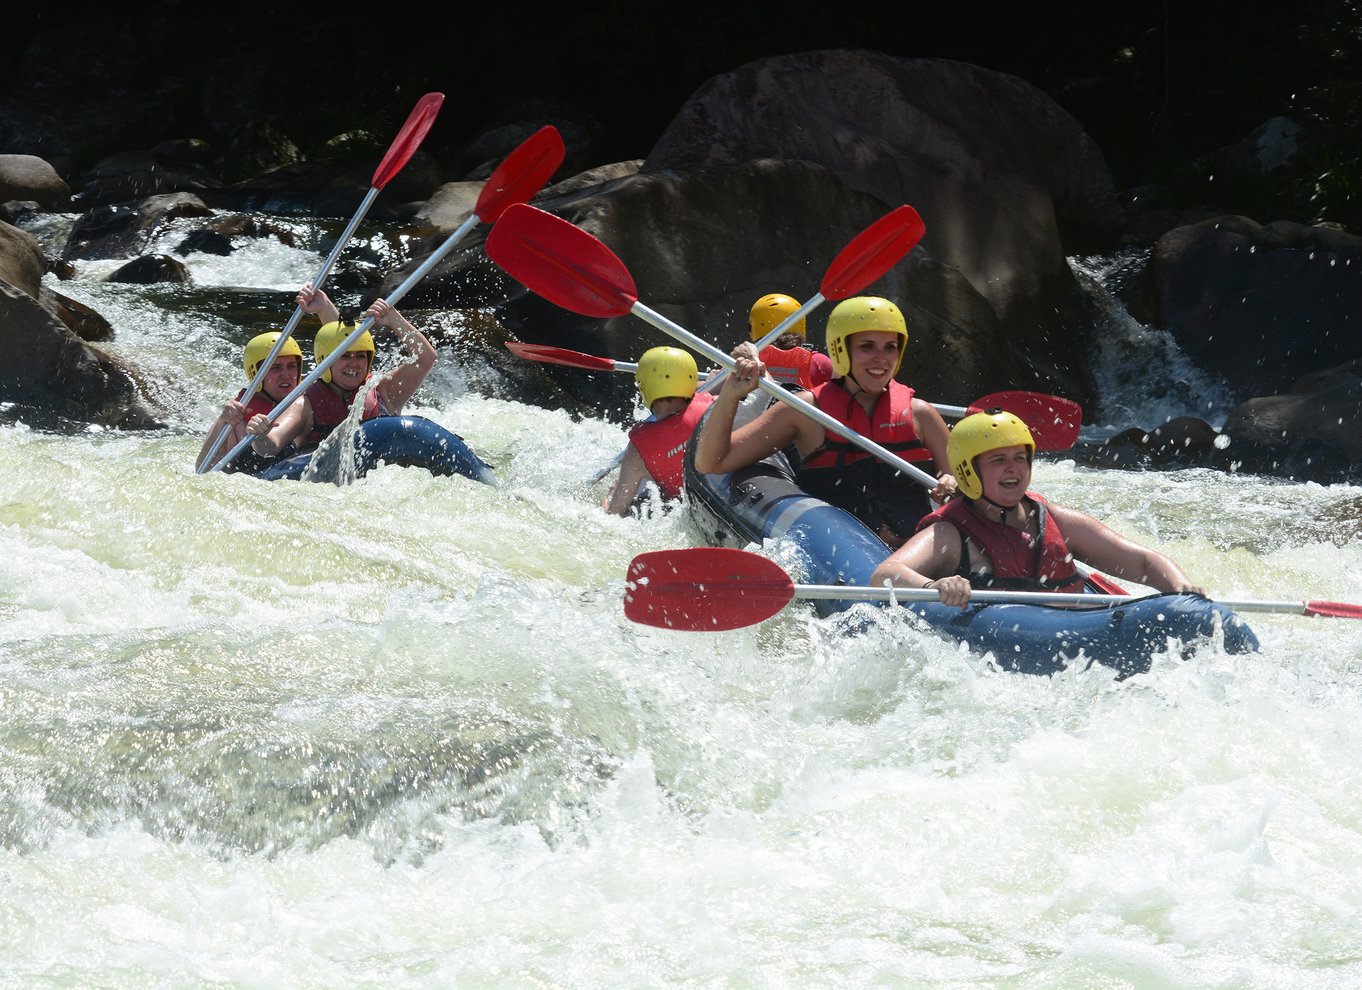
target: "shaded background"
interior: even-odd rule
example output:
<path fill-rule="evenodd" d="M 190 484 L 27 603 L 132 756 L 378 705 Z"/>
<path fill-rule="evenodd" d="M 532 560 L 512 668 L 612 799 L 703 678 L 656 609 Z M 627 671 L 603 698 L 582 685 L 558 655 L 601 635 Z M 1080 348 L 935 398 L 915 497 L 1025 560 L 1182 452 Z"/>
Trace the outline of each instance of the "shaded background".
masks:
<path fill-rule="evenodd" d="M 191 135 L 226 148 L 245 131 L 274 127 L 305 152 L 344 131 L 362 127 L 389 134 L 422 91 L 445 91 L 447 101 L 427 146 L 450 178 L 472 177 L 483 163 L 475 138 L 504 124 L 548 118 L 576 121 L 590 137 L 591 165 L 642 157 L 695 87 L 718 74 L 762 56 L 835 47 L 869 47 L 897 56 L 951 58 L 1018 75 L 1039 86 L 1079 119 L 1105 153 L 1120 189 L 1159 180 L 1186 198 L 1271 219 L 1332 220 L 1357 228 L 1362 114 L 1362 17 L 1358 0 L 1303 5 L 1209 1 L 1175 3 L 839 3 L 723 4 L 609 0 L 543 10 L 517 4 L 383 4 L 344 11 L 335 5 L 247 2 L 218 9 L 179 0 L 161 0 L 127 12 L 88 2 L 9 14 L 0 47 L 9 68 L 0 82 L 0 150 L 42 155 L 72 177 L 104 155 Z M 1240 141 L 1274 115 L 1287 115 L 1307 129 L 1311 150 L 1289 177 L 1220 185 L 1189 163 Z"/>

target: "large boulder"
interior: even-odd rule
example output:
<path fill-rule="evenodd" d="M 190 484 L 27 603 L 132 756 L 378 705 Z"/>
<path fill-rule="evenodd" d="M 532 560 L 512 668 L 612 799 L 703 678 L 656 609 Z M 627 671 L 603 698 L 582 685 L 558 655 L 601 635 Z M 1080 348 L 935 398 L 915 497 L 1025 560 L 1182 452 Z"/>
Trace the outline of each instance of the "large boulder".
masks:
<path fill-rule="evenodd" d="M 29 295 L 0 280 L 0 402 L 14 404 L 22 418 L 31 411 L 40 423 L 51 423 L 54 419 L 76 424 L 94 424 L 122 428 L 155 428 L 162 425 L 146 404 L 132 372 L 117 361 L 85 343 Z"/>
<path fill-rule="evenodd" d="M 1362 360 L 1356 360 L 1301 378 L 1282 394 L 1252 398 L 1233 409 L 1222 429 L 1230 441 L 1226 451 L 1248 470 L 1322 481 L 1362 479 L 1362 431 Z"/>
<path fill-rule="evenodd" d="M 901 377 L 943 401 L 967 401 L 983 390 L 1027 388 L 1064 394 L 1087 404 L 1094 394 L 1086 359 L 1091 323 L 1065 253 L 1113 243 L 1121 215 L 1103 158 L 1078 125 L 1043 93 L 1020 79 L 952 61 L 896 59 L 868 50 L 806 53 L 763 60 L 716 78 L 697 91 L 659 140 L 636 176 L 614 174 L 595 184 L 568 181 L 545 192 L 535 202 L 594 233 L 618 254 L 637 279 L 642 300 L 726 350 L 743 337 L 746 311 L 759 295 L 778 290 L 806 297 L 817 290 L 825 268 L 854 235 L 894 207 L 910 202 L 924 217 L 928 233 L 919 247 L 867 291 L 898 301 L 909 317 L 912 339 Z M 505 282 L 480 253 L 481 230 L 433 270 L 412 294 L 416 304 L 462 307 L 497 306 L 511 332 L 528 339 L 629 360 L 668 337 L 633 320 L 593 321 L 567 315 Z M 585 386 L 621 401 L 631 387 L 618 381 Z M 433 203 L 416 214 L 450 223 L 450 210 Z M 446 202 L 465 203 L 471 190 L 445 189 Z M 422 260 L 417 258 L 379 291 L 388 291 Z M 826 309 L 809 322 L 818 343 Z"/>
<path fill-rule="evenodd" d="M 871 51 L 841 50 L 794 54 L 759 60 L 708 81 L 681 110 L 645 160 L 644 173 L 661 173 L 674 168 L 773 158 L 813 161 L 833 171 L 849 188 L 867 193 L 888 205 L 912 203 L 927 224 L 921 252 L 956 273 L 989 303 L 1012 348 L 1031 357 L 1038 373 L 1053 377 L 1056 387 L 1082 401 L 1090 396 L 1091 384 L 1084 364 L 1089 324 L 1083 317 L 1081 295 L 1065 256 L 1105 250 L 1115 243 L 1122 216 L 1106 161 L 1079 124 L 1043 92 L 1020 78 L 949 60 L 895 58 Z M 759 230 L 775 229 L 789 213 L 819 207 L 792 197 Z"/>
<path fill-rule="evenodd" d="M 1123 297 L 1132 314 L 1143 323 L 1170 331 L 1190 360 L 1220 375 L 1239 399 L 1282 392 L 1303 376 L 1362 357 L 1362 310 L 1362 239 L 1336 229 L 1281 222 L 1264 226 L 1244 217 L 1224 216 L 1172 230 L 1158 239 L 1142 278 L 1133 280 Z"/>
<path fill-rule="evenodd" d="M 47 161 L 35 156 L 20 154 L 0 154 L 0 203 L 16 200 L 34 202 L 45 208 L 53 208 L 64 204 L 70 197 L 70 188 Z"/>
<path fill-rule="evenodd" d="M 854 236 L 888 212 L 877 198 L 849 189 L 831 170 L 805 162 L 768 160 L 721 167 L 679 169 L 665 174 L 637 174 L 583 189 L 570 181 L 552 189 L 538 205 L 574 223 L 611 248 L 622 264 L 610 277 L 633 279 L 640 302 L 725 353 L 747 336 L 747 313 L 755 299 L 780 290 L 806 299 L 818 291 L 827 268 Z M 1005 347 L 991 306 L 960 274 L 915 251 L 863 291 L 900 300 L 912 332 L 903 376 L 937 401 L 963 405 L 982 393 L 1030 384 L 1033 377 L 1023 356 Z M 489 263 L 481 248 L 481 230 L 462 249 L 415 286 L 408 298 L 416 306 L 495 309 L 501 327 L 517 339 L 633 361 L 650 346 L 677 342 L 664 331 L 634 316 L 597 320 L 572 313 L 535 296 Z M 633 412 L 634 384 L 624 376 L 557 371 L 552 375 L 575 386 L 579 396 L 620 417 Z M 828 306 L 808 319 L 810 343 L 821 347 Z M 399 270 L 379 289 L 382 295 L 406 274 Z M 817 205 L 791 212 L 784 209 L 790 201 Z M 769 223 L 775 215 L 784 215 L 778 228 Z"/>
<path fill-rule="evenodd" d="M 131 369 L 88 344 L 61 319 L 69 313 L 87 334 L 100 334 L 92 311 L 45 289 L 40 282 L 45 268 L 40 244 L 30 235 L 0 222 L 0 403 L 6 404 L 6 418 L 20 417 L 47 425 L 60 423 L 74 428 L 91 423 L 112 427 L 151 428 L 161 425 L 147 404 Z"/>

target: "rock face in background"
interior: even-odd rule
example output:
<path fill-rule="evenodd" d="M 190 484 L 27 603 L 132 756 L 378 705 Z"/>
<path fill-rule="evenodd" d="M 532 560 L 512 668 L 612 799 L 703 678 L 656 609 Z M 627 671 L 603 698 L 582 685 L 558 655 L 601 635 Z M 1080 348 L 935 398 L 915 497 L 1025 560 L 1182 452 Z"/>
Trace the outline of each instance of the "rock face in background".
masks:
<path fill-rule="evenodd" d="M 589 230 L 614 250 L 635 274 L 642 300 L 726 350 L 743 337 L 747 311 L 758 296 L 777 290 L 808 298 L 841 248 L 870 223 L 904 202 L 917 208 L 928 231 L 911 256 L 864 292 L 890 297 L 906 311 L 912 337 L 902 376 L 941 401 L 965 405 L 977 394 L 1009 387 L 1059 392 L 1090 404 L 1093 394 L 1086 359 L 1088 340 L 1080 289 L 1066 261 L 1067 253 L 1114 244 L 1121 216 L 1105 161 L 1078 124 L 1037 89 L 1015 78 L 953 61 L 893 59 L 875 52 L 837 50 L 764 60 L 712 80 L 683 107 L 635 176 L 599 185 L 549 190 L 538 203 Z M 631 318 L 609 321 L 598 331 L 580 319 L 551 315 L 515 287 L 497 287 L 512 294 L 503 317 L 524 338 L 631 360 L 645 346 L 668 339 Z M 491 302 L 474 288 L 481 265 L 465 251 L 459 261 L 429 275 L 416 297 L 459 306 Z M 826 308 L 809 319 L 812 343 L 820 343 Z M 384 286 L 389 289 L 405 276 L 399 271 Z M 450 278 L 462 291 L 440 288 Z"/>
<path fill-rule="evenodd" d="M 1130 309 L 1152 327 L 1169 329 L 1200 365 L 1222 377 L 1246 404 L 1284 394 L 1308 411 L 1323 393 L 1308 377 L 1356 360 L 1356 241 L 1325 227 L 1243 219 L 1303 212 L 1282 176 L 1314 167 L 1323 147 L 1318 116 L 1304 128 L 1254 89 L 1224 88 L 1218 50 L 1199 52 L 1200 89 L 1166 70 L 1184 49 L 1130 28 L 1145 15 L 1123 8 L 1098 25 L 1073 17 L 1040 30 L 1035 15 L 1018 10 L 990 18 L 987 32 L 961 29 L 967 11 L 937 10 L 869 19 L 841 11 L 879 44 L 904 36 L 930 51 L 930 37 L 998 38 L 991 63 L 1030 67 L 1016 75 L 957 60 L 898 57 L 862 47 L 812 51 L 794 41 L 800 17 L 773 26 L 759 11 L 727 10 L 723 17 L 763 28 L 697 37 L 691 12 L 658 8 L 600 22 L 585 43 L 552 18 L 526 19 L 508 8 L 403 11 L 432 38 L 453 15 L 470 44 L 446 61 L 390 57 L 390 36 L 361 21 L 292 5 L 235 8 L 221 16 L 171 0 L 134 18 L 80 7 L 47 32 L 31 30 L 56 16 L 34 8 L 0 39 L 13 61 L 0 90 L 0 219 L 49 208 L 84 213 L 64 260 L 15 251 L 9 283 L 86 339 L 107 338 L 108 325 L 49 291 L 27 292 L 34 278 L 98 256 L 137 261 L 158 211 L 196 209 L 248 218 L 256 210 L 348 218 L 394 132 L 421 92 L 450 94 L 432 136 L 369 212 L 372 219 L 406 218 L 431 247 L 463 219 L 485 177 L 532 129 L 552 121 L 568 141 L 568 160 L 540 204 L 581 224 L 616 250 L 638 280 L 641 299 L 717 344 L 738 340 L 751 298 L 776 288 L 807 296 L 836 252 L 865 225 L 902 201 L 916 206 L 928 224 L 925 241 L 871 290 L 902 304 L 914 334 L 903 377 L 942 402 L 1005 386 L 1055 391 L 1091 406 L 1095 387 L 1087 367 L 1094 325 L 1065 257 L 1132 245 L 1152 248 L 1146 274 L 1129 294 Z M 506 334 L 629 359 L 664 337 L 637 319 L 585 322 L 512 286 L 481 252 L 481 229 L 412 295 L 413 304 L 473 308 L 488 348 Z M 1264 19 L 1177 8 L 1160 25 L 1185 40 L 1198 18 L 1215 24 L 1226 49 L 1251 52 L 1254 31 L 1281 37 L 1283 19 L 1318 31 L 1297 38 L 1339 52 L 1328 16 L 1277 10 Z M 557 382 L 590 409 L 632 407 L 629 380 L 562 370 Z M 1275 418 L 1253 414 L 1225 424 L 1231 451 L 1261 445 L 1268 465 L 1293 461 L 1273 454 Z M 1055 53 L 1075 54 L 1075 36 L 1135 60 L 1116 70 L 1058 64 Z M 1346 206 L 1349 170 L 1311 171 L 1311 196 Z M 1202 429 L 1155 437 L 1161 457 L 1202 448 Z M 1337 74 L 1305 52 L 1291 71 L 1323 73 L 1345 97 L 1360 74 Z M 796 55 L 717 62 L 741 38 Z M 584 52 L 612 51 L 611 75 L 579 66 Z M 202 244 L 253 232 L 214 220 Z M 1132 175 L 1132 165 L 1157 154 L 1180 165 Z M 1086 113 L 1086 129 L 1025 76 Z M 1187 113 L 1198 100 L 1217 109 L 1188 127 Z M 1157 69 L 1144 81 L 1122 74 L 1141 60 Z M 1123 192 L 1106 165 L 1112 148 L 1125 175 Z M 1277 58 L 1254 75 L 1255 88 L 1285 64 Z M 1320 416 L 1290 416 L 1289 430 L 1308 430 Z M 117 401 L 89 421 L 121 417 Z M 826 308 L 809 320 L 817 342 Z"/>
<path fill-rule="evenodd" d="M 1236 395 L 1246 398 L 1283 390 L 1301 376 L 1358 357 L 1362 332 L 1362 239 L 1336 230 L 1283 223 L 1264 226 L 1244 217 L 1226 216 L 1171 230 L 1157 241 L 1142 281 L 1135 283 L 1125 300 L 1133 316 L 1147 324 L 1169 329 L 1187 355 L 1199 365 L 1219 372 Z"/>

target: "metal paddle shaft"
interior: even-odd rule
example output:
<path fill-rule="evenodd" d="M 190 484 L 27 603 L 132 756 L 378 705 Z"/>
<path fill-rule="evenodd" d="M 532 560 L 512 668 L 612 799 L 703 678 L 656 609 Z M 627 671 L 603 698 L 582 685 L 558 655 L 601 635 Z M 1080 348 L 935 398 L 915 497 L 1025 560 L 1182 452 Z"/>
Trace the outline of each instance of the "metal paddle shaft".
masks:
<path fill-rule="evenodd" d="M 944 416 L 958 419 L 971 414 L 997 408 L 1013 413 L 1028 422 L 1039 450 L 1070 449 L 1076 440 L 1081 421 L 1081 407 L 1071 400 L 1049 394 L 1016 390 L 988 393 L 976 399 L 968 407 L 934 402 L 928 403 Z M 589 354 L 555 346 L 508 341 L 503 345 L 517 356 L 527 360 L 586 370 L 636 373 L 638 364 Z M 718 371 L 701 386 L 701 392 L 726 372 Z"/>
<path fill-rule="evenodd" d="M 471 215 L 386 298 L 394 305 L 452 250 L 455 245 L 480 221 L 494 223 L 511 207 L 534 195 L 557 169 L 565 155 L 565 147 L 556 128 L 547 124 L 515 149 L 492 174 L 484 185 Z M 363 321 L 321 362 L 266 415 L 271 423 L 336 361 L 340 359 L 375 321 L 370 317 Z M 255 439 L 249 435 L 241 440 L 212 470 L 223 469 Z"/>
<path fill-rule="evenodd" d="M 432 126 L 444 99 L 444 93 L 427 93 L 419 100 L 376 169 L 371 181 L 371 185 L 359 207 L 338 238 L 331 252 L 310 284 L 315 289 L 321 286 L 381 191 L 411 158 Z M 266 357 L 259 365 L 253 378 L 242 395 L 247 401 L 253 396 L 303 315 L 303 307 L 297 306 Z M 215 456 L 230 431 L 230 426 L 223 426 L 196 472 L 201 474 L 213 469 Z"/>
<path fill-rule="evenodd" d="M 752 625 L 776 614 L 794 599 L 881 602 L 939 602 L 938 590 L 842 585 L 796 585 L 778 564 L 757 554 L 729 548 L 697 548 L 649 552 L 635 557 L 628 568 L 624 612 L 632 621 L 661 627 L 694 631 L 716 631 Z M 1103 607 L 1131 602 L 1145 596 L 979 590 L 971 593 L 971 604 L 1017 604 Z M 1212 602 L 1239 611 L 1362 619 L 1362 605 L 1327 601 L 1285 602 L 1216 599 Z"/>

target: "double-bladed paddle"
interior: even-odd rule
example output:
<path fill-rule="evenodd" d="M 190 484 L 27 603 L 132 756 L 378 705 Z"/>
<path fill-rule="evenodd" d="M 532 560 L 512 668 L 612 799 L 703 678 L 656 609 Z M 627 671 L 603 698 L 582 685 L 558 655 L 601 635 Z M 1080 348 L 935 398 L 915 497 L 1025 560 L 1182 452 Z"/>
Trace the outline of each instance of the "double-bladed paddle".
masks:
<path fill-rule="evenodd" d="M 343 250 L 381 191 L 413 156 L 432 126 L 444 99 L 444 93 L 427 93 L 417 103 L 375 171 L 368 192 L 311 283 L 314 288 L 320 288 Z M 302 306 L 297 306 L 267 356 L 260 364 L 248 387 L 242 394 L 246 402 L 253 396 L 276 358 L 296 327 L 303 313 Z M 217 452 L 230 431 L 230 426 L 224 425 L 197 469 L 200 474 L 212 470 Z"/>
<path fill-rule="evenodd" d="M 1063 450 L 1071 448 L 1076 440 L 1081 420 L 1081 408 L 1071 400 L 1042 393 L 1009 390 L 991 393 L 976 399 L 968 406 L 931 403 L 936 410 L 944 416 L 956 418 L 996 408 L 1012 413 L 1028 423 L 1039 450 Z M 587 370 L 635 373 L 638 364 L 588 354 L 554 346 L 510 341 L 504 344 L 513 354 L 527 360 Z"/>
<path fill-rule="evenodd" d="M 565 147 L 558 131 L 551 125 L 546 125 L 534 133 L 512 152 L 494 171 L 483 186 L 471 215 L 386 298 L 389 303 L 395 304 L 452 250 L 455 245 L 479 222 L 496 223 L 510 209 L 521 205 L 539 191 L 561 164 L 565 156 Z M 357 325 L 348 336 L 266 415 L 271 423 L 327 369 L 344 354 L 375 321 L 370 316 Z M 212 470 L 224 469 L 255 437 L 249 435 L 241 440 Z"/>
<path fill-rule="evenodd" d="M 628 568 L 624 615 L 636 623 L 684 631 L 722 631 L 753 625 L 775 615 L 794 599 L 883 602 L 939 601 L 938 590 L 859 586 L 795 585 L 784 569 L 769 559 L 747 551 L 727 548 L 698 548 L 648 552 L 635 557 Z M 999 591 L 973 591 L 970 603 L 997 603 L 1106 606 L 1127 603 L 1143 596 Z M 1295 602 L 1216 600 L 1220 604 L 1240 612 L 1268 612 L 1362 620 L 1362 605 L 1316 600 Z"/>

